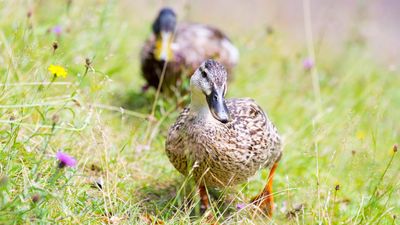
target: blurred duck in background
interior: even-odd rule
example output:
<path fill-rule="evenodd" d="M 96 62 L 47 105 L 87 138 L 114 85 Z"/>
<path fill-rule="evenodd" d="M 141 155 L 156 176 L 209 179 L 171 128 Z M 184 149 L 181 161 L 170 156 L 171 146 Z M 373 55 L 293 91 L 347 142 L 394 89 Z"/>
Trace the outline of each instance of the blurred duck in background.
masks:
<path fill-rule="evenodd" d="M 223 64 L 230 74 L 233 67 L 237 64 L 239 57 L 239 52 L 226 35 L 217 29 L 206 25 L 191 23 L 181 23 L 177 24 L 177 18 L 175 12 L 169 8 L 162 8 L 152 26 L 152 34 L 145 43 L 141 52 L 141 68 L 143 77 L 146 79 L 147 83 L 146 87 L 151 87 L 158 88 L 160 81 L 162 81 L 161 91 L 166 92 L 181 92 L 186 89 L 183 84 L 185 83 L 185 78 L 189 77 L 204 60 L 211 58 L 217 60 Z M 165 69 L 165 73 L 162 79 L 162 74 Z"/>

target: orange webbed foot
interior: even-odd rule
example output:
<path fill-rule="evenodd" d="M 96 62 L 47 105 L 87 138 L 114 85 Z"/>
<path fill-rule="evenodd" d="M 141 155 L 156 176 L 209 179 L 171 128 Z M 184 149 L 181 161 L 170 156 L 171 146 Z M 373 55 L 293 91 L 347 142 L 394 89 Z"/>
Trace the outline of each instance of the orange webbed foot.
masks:
<path fill-rule="evenodd" d="M 268 217 L 272 217 L 274 204 L 273 192 L 272 191 L 273 177 L 278 164 L 276 162 L 271 169 L 270 173 L 268 177 L 268 181 L 265 187 L 262 192 L 251 200 L 251 202 L 261 209 Z"/>

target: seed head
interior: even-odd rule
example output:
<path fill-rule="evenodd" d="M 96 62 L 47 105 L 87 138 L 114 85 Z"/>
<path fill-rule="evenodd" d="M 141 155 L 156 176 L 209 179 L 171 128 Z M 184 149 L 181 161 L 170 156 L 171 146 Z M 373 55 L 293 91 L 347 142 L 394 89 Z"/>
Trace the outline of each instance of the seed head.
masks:
<path fill-rule="evenodd" d="M 92 61 L 88 58 L 85 59 L 85 64 L 86 68 L 90 68 L 91 67 Z"/>
<path fill-rule="evenodd" d="M 31 198 L 32 202 L 37 203 L 40 199 L 40 195 L 36 194 L 34 194 Z"/>
<path fill-rule="evenodd" d="M 57 42 L 53 42 L 52 47 L 53 47 L 53 51 L 56 51 L 58 48 L 59 47 Z"/>
<path fill-rule="evenodd" d="M 60 119 L 58 114 L 54 114 L 52 117 L 52 120 L 53 124 L 57 124 L 59 122 L 59 118 Z"/>

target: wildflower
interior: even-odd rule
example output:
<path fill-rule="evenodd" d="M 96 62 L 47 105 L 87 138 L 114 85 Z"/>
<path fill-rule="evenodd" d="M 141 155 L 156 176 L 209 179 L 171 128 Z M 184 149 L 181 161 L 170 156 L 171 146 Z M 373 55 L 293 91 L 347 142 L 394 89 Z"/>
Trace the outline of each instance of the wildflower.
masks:
<path fill-rule="evenodd" d="M 307 58 L 303 60 L 303 67 L 305 70 L 309 70 L 313 68 L 314 66 L 314 62 L 311 58 Z"/>
<path fill-rule="evenodd" d="M 364 140 L 366 135 L 364 131 L 360 130 L 358 131 L 357 131 L 356 135 L 357 139 L 362 140 Z"/>
<path fill-rule="evenodd" d="M 237 209 L 240 210 L 244 208 L 245 208 L 246 204 L 242 203 L 238 203 L 236 206 Z"/>
<path fill-rule="evenodd" d="M 48 71 L 52 74 L 57 77 L 61 77 L 60 76 L 65 78 L 67 76 L 67 72 L 66 71 L 62 66 L 56 65 L 51 64 L 48 68 Z"/>
<path fill-rule="evenodd" d="M 398 150 L 398 146 L 396 143 L 394 146 L 393 144 L 393 148 L 392 146 L 389 152 L 392 157 Z"/>
<path fill-rule="evenodd" d="M 143 85 L 141 89 L 143 93 L 147 91 L 150 87 L 148 84 L 144 84 L 146 85 Z"/>
<path fill-rule="evenodd" d="M 59 168 L 62 168 L 66 166 L 70 167 L 74 167 L 76 165 L 76 161 L 73 157 L 66 154 L 60 151 L 56 154 L 56 156 L 59 161 Z"/>
<path fill-rule="evenodd" d="M 53 27 L 52 32 L 58 36 L 60 36 L 62 32 L 62 27 L 60 25 L 56 25 L 58 26 Z"/>

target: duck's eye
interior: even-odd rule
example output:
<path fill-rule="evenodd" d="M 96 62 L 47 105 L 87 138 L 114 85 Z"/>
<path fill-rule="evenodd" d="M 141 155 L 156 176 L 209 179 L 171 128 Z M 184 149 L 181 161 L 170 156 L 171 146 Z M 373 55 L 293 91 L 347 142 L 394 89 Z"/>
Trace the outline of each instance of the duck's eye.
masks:
<path fill-rule="evenodd" d="M 203 78 L 206 78 L 207 77 L 207 73 L 204 71 L 202 71 L 201 74 Z"/>

